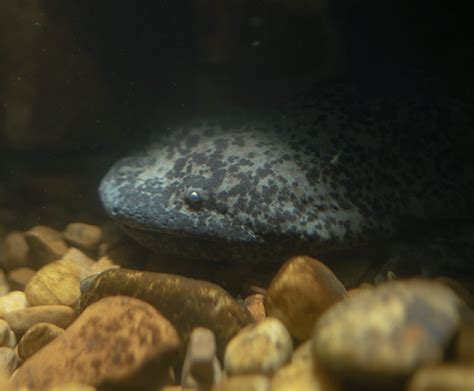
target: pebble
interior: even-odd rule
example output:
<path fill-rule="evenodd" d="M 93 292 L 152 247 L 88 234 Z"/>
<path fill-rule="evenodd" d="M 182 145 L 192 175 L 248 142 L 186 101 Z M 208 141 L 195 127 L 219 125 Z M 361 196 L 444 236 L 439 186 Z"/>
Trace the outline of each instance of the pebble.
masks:
<path fill-rule="evenodd" d="M 16 337 L 14 333 L 11 329 L 9 325 L 5 320 L 1 319 L 0 320 L 0 347 L 8 347 L 13 348 L 16 346 L 17 342 Z"/>
<path fill-rule="evenodd" d="M 310 391 L 314 390 L 335 391 L 340 389 L 340 388 L 336 381 L 314 364 L 312 360 L 297 360 L 286 365 L 278 370 L 271 379 L 271 391 L 280 391 L 299 390 Z"/>
<path fill-rule="evenodd" d="M 312 360 L 313 356 L 312 355 L 312 344 L 311 340 L 308 340 L 298 346 L 294 351 L 292 355 L 291 361 L 295 361 L 304 360 L 302 361 Z"/>
<path fill-rule="evenodd" d="M 62 259 L 48 264 L 44 266 L 34 275 L 25 288 L 25 293 L 31 305 L 46 305 L 59 304 L 74 307 L 79 300 L 81 295 L 80 286 L 80 280 L 91 274 L 91 268 L 94 262 L 79 250 L 71 247 Z"/>
<path fill-rule="evenodd" d="M 61 261 L 68 262 L 74 267 L 74 271 L 79 279 L 85 278 L 90 274 L 90 270 L 95 263 L 95 261 L 78 249 L 73 247 L 71 247 L 64 255 L 61 259 Z"/>
<path fill-rule="evenodd" d="M 221 361 L 227 342 L 245 326 L 253 321 L 246 309 L 242 306 L 226 291 L 217 285 L 204 281 L 168 274 L 132 270 L 120 268 L 107 270 L 82 285 L 83 292 L 81 300 L 81 309 L 85 308 L 92 303 L 104 297 L 112 295 L 124 295 L 138 298 L 151 304 L 175 326 L 186 347 L 190 332 L 197 327 L 203 327 L 211 329 L 216 338 L 216 348 L 217 356 Z"/>
<path fill-rule="evenodd" d="M 354 382 L 380 382 L 385 384 L 393 381 L 397 381 L 409 375 L 420 366 L 439 363 L 442 359 L 445 349 L 457 330 L 459 323 L 459 300 L 455 293 L 441 284 L 429 281 L 413 279 L 388 282 L 338 303 L 323 314 L 317 323 L 313 337 L 313 352 L 317 361 Z"/>
<path fill-rule="evenodd" d="M 49 323 L 37 323 L 27 330 L 20 340 L 18 344 L 18 354 L 20 358 L 24 361 L 34 354 L 40 349 L 52 341 L 63 333 L 64 329 Z"/>
<path fill-rule="evenodd" d="M 30 252 L 30 248 L 23 233 L 18 231 L 12 231 L 5 236 L 4 243 L 4 259 L 2 263 L 3 268 L 8 271 L 19 267 L 30 266 L 31 262 Z"/>
<path fill-rule="evenodd" d="M 140 300 L 122 296 L 114 296 L 105 298 L 89 306 L 67 330 L 27 360 L 18 370 L 13 380 L 16 387 L 28 387 L 36 389 L 46 389 L 62 383 L 79 382 L 98 387 L 105 383 L 112 388 L 127 384 L 133 384 L 133 389 L 151 389 L 152 385 L 157 386 L 164 379 L 168 380 L 169 367 L 174 363 L 181 343 L 175 329 L 155 308 Z"/>
<path fill-rule="evenodd" d="M 224 360 L 224 364 L 226 372 L 229 376 L 244 374 L 262 374 L 269 375 L 273 373 L 290 359 L 292 353 L 293 347 L 291 336 L 281 321 L 275 318 L 267 317 L 265 320 L 248 326 L 241 330 L 228 344 L 225 353 Z"/>
<path fill-rule="evenodd" d="M 0 374 L 3 373 L 9 376 L 15 371 L 19 364 L 19 359 L 14 349 L 9 347 L 0 347 Z"/>
<path fill-rule="evenodd" d="M 59 259 L 68 251 L 68 247 L 62 236 L 62 234 L 58 231 L 46 226 L 38 225 L 25 232 L 26 240 L 35 256 L 35 259 L 40 266 Z"/>
<path fill-rule="evenodd" d="M 7 280 L 12 290 L 19 290 L 23 291 L 28 283 L 35 274 L 37 272 L 33 269 L 28 267 L 20 267 L 12 270 L 8 272 L 7 276 Z"/>
<path fill-rule="evenodd" d="M 10 312 L 24 309 L 29 307 L 29 303 L 24 292 L 20 291 L 12 291 L 0 297 L 0 318 L 6 314 Z"/>
<path fill-rule="evenodd" d="M 193 387 L 203 391 L 211 388 L 213 384 L 217 383 L 221 380 L 222 374 L 222 370 L 219 362 L 216 356 L 216 345 L 214 333 L 209 329 L 198 327 L 193 330 L 190 336 L 182 371 L 181 386 L 188 388 Z"/>
<path fill-rule="evenodd" d="M 15 391 L 9 379 L 9 375 L 8 377 L 7 374 L 0 371 L 0 390 L 3 391 Z"/>
<path fill-rule="evenodd" d="M 444 390 L 448 391 L 452 390 L 459 391 L 470 391 L 474 389 L 474 365 L 443 364 L 441 365 L 431 366 L 422 368 L 417 371 L 410 381 L 408 387 L 408 391 L 433 391 Z"/>
<path fill-rule="evenodd" d="M 455 355 L 458 362 L 474 364 L 474 310 L 469 308 L 462 308 L 461 313 L 461 323 L 456 337 L 455 346 Z"/>
<path fill-rule="evenodd" d="M 316 321 L 323 312 L 331 306 L 347 296 L 346 289 L 330 269 L 318 260 L 304 256 L 298 256 L 290 259 L 282 266 L 268 288 L 264 303 L 267 316 L 278 318 L 283 322 L 292 336 L 301 341 L 307 340 L 311 335 Z"/>
<path fill-rule="evenodd" d="M 97 388 L 89 385 L 78 383 L 68 383 L 66 384 L 61 384 L 53 387 L 48 390 L 50 391 L 95 391 L 96 389 Z"/>
<path fill-rule="evenodd" d="M 224 379 L 223 381 L 215 385 L 212 389 L 212 391 L 270 391 L 270 380 L 266 376 L 260 375 L 240 375 Z"/>
<path fill-rule="evenodd" d="M 91 271 L 90 269 L 91 275 L 93 275 L 98 274 L 106 270 L 110 269 L 119 268 L 120 266 L 114 263 L 109 257 L 105 256 L 103 257 L 102 257 L 96 262 L 91 266 Z"/>
<path fill-rule="evenodd" d="M 6 294 L 10 291 L 10 287 L 6 278 L 4 271 L 1 268 L 0 270 L 0 297 Z"/>
<path fill-rule="evenodd" d="M 249 296 L 245 299 L 244 304 L 247 309 L 251 315 L 254 321 L 257 322 L 262 320 L 266 318 L 264 303 L 264 294 L 254 294 Z"/>
<path fill-rule="evenodd" d="M 98 247 L 101 242 L 103 235 L 102 229 L 97 226 L 83 223 L 79 222 L 75 222 L 67 225 L 63 235 L 67 242 L 71 245 L 87 251 L 96 251 Z"/>
<path fill-rule="evenodd" d="M 29 328 L 38 323 L 46 322 L 47 323 L 51 323 L 59 327 L 64 328 L 68 327 L 73 322 L 74 312 L 70 307 L 62 305 L 43 305 L 41 306 L 35 306 L 10 312 L 3 315 L 3 317 L 8 323 L 17 336 L 23 335 Z"/>

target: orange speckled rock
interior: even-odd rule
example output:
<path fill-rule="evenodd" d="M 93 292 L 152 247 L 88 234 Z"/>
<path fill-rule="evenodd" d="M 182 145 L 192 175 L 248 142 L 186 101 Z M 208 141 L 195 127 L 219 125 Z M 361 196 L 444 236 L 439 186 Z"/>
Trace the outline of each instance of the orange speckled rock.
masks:
<path fill-rule="evenodd" d="M 102 299 L 89 307 L 82 314 L 64 333 L 34 355 L 23 364 L 14 377 L 14 384 L 18 387 L 29 387 L 35 389 L 45 389 L 63 383 L 77 382 L 95 386 L 106 384 L 124 384 L 133 378 L 137 387 L 144 386 L 148 382 L 159 383 L 162 369 L 164 373 L 172 365 L 180 345 L 180 340 L 174 328 L 160 313 L 147 303 L 130 297 L 116 296 Z M 147 369 L 153 371 L 153 376 L 146 376 L 140 371 Z M 134 379 L 135 374 L 139 379 Z"/>

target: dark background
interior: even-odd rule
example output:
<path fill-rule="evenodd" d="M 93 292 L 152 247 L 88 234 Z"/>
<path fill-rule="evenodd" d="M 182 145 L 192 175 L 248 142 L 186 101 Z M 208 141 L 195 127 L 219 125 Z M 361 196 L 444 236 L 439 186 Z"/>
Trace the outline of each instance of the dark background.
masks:
<path fill-rule="evenodd" d="M 470 14 L 461 2 L 347 0 L 321 1 L 271 0 L 266 1 L 234 0 L 115 1 L 43 0 L 24 2 L 1 0 L 0 17 L 0 226 L 26 228 L 36 222 L 60 225 L 73 219 L 92 221 L 103 218 L 96 192 L 98 182 L 112 162 L 130 150 L 146 143 L 150 135 L 167 129 L 193 115 L 211 113 L 239 106 L 258 108 L 272 106 L 315 82 L 350 81 L 387 93 L 402 86 L 422 86 L 428 78 L 435 78 L 440 89 L 471 90 L 474 64 L 474 37 Z"/>

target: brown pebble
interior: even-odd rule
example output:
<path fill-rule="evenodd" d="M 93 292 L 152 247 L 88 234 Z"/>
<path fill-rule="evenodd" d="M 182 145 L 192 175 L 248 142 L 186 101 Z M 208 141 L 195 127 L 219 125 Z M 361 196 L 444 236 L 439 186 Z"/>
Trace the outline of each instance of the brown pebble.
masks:
<path fill-rule="evenodd" d="M 44 322 L 53 324 L 64 329 L 72 323 L 74 314 L 72 308 L 62 305 L 43 305 L 39 306 L 29 307 L 22 310 L 13 311 L 3 315 L 3 317 L 8 323 L 17 336 L 23 335 L 29 328 L 38 323 Z"/>
<path fill-rule="evenodd" d="M 24 290 L 26 286 L 31 279 L 35 275 L 36 271 L 34 269 L 27 267 L 21 267 L 11 270 L 7 275 L 7 280 L 9 283 L 12 290 Z"/>
<path fill-rule="evenodd" d="M 133 389 L 156 389 L 164 380 L 168 381 L 169 367 L 173 364 L 178 352 L 180 344 L 179 337 L 172 325 L 152 306 L 140 300 L 122 296 L 111 296 L 103 299 L 89 306 L 67 330 L 27 360 L 19 369 L 13 379 L 15 386 L 20 387 L 28 386 L 35 389 L 47 389 L 60 383 L 79 382 L 98 387 L 105 385 Z"/>
<path fill-rule="evenodd" d="M 244 304 L 247 309 L 255 322 L 261 321 L 261 320 L 265 319 L 264 294 L 254 294 L 249 296 L 245 299 Z"/>
<path fill-rule="evenodd" d="M 25 333 L 21 338 L 18 344 L 18 354 L 20 358 L 24 361 L 34 354 L 43 347 L 49 343 L 64 332 L 64 329 L 49 323 L 37 323 L 28 329 Z"/>
<path fill-rule="evenodd" d="M 461 311 L 461 320 L 459 329 L 456 337 L 455 346 L 455 350 L 456 360 L 463 363 L 474 364 L 474 310 L 469 308 L 463 307 Z"/>
<path fill-rule="evenodd" d="M 282 266 L 268 288 L 264 303 L 267 316 L 278 318 L 284 323 L 291 335 L 303 342 L 310 337 L 315 323 L 321 314 L 331 306 L 347 296 L 346 289 L 330 269 L 321 262 L 312 258 L 304 256 L 298 256 L 290 259 Z"/>
<path fill-rule="evenodd" d="M 84 250 L 92 251 L 96 251 L 102 239 L 103 233 L 101 228 L 97 226 L 79 222 L 75 222 L 67 225 L 65 230 L 63 233 L 64 237 L 69 244 Z"/>
<path fill-rule="evenodd" d="M 8 271 L 20 267 L 26 267 L 31 266 L 30 248 L 23 233 L 18 231 L 13 231 L 6 235 L 4 242 L 4 251 L 5 251 L 3 264 L 1 265 Z"/>
<path fill-rule="evenodd" d="M 7 280 L 6 276 L 3 270 L 1 268 L 0 271 L 0 297 L 6 294 L 10 291 L 10 287 Z"/>
<path fill-rule="evenodd" d="M 38 225 L 25 232 L 26 240 L 30 247 L 35 257 L 35 259 L 39 265 L 44 265 L 48 263 L 59 259 L 67 252 L 68 248 L 60 232 L 46 226 Z"/>

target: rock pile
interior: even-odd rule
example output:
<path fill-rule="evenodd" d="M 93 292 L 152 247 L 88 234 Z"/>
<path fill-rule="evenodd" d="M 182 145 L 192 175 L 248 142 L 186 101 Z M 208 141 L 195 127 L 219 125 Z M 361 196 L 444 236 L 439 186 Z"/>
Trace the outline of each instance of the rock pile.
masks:
<path fill-rule="evenodd" d="M 470 293 L 453 280 L 397 279 L 376 285 L 367 284 L 348 291 L 333 272 L 320 261 L 304 256 L 293 257 L 282 266 L 265 291 L 238 300 L 217 284 L 178 275 L 123 268 L 123 260 L 134 256 L 126 248 L 110 246 L 112 242 L 99 227 L 73 222 L 62 232 L 43 226 L 32 227 L 28 232 L 11 232 L 4 237 L 0 259 L 3 270 L 0 274 L 0 388 L 7 390 L 91 390 L 112 387 L 163 391 L 192 390 L 224 391 L 237 390 L 336 390 L 373 388 L 395 390 L 474 389 L 474 313 Z"/>

